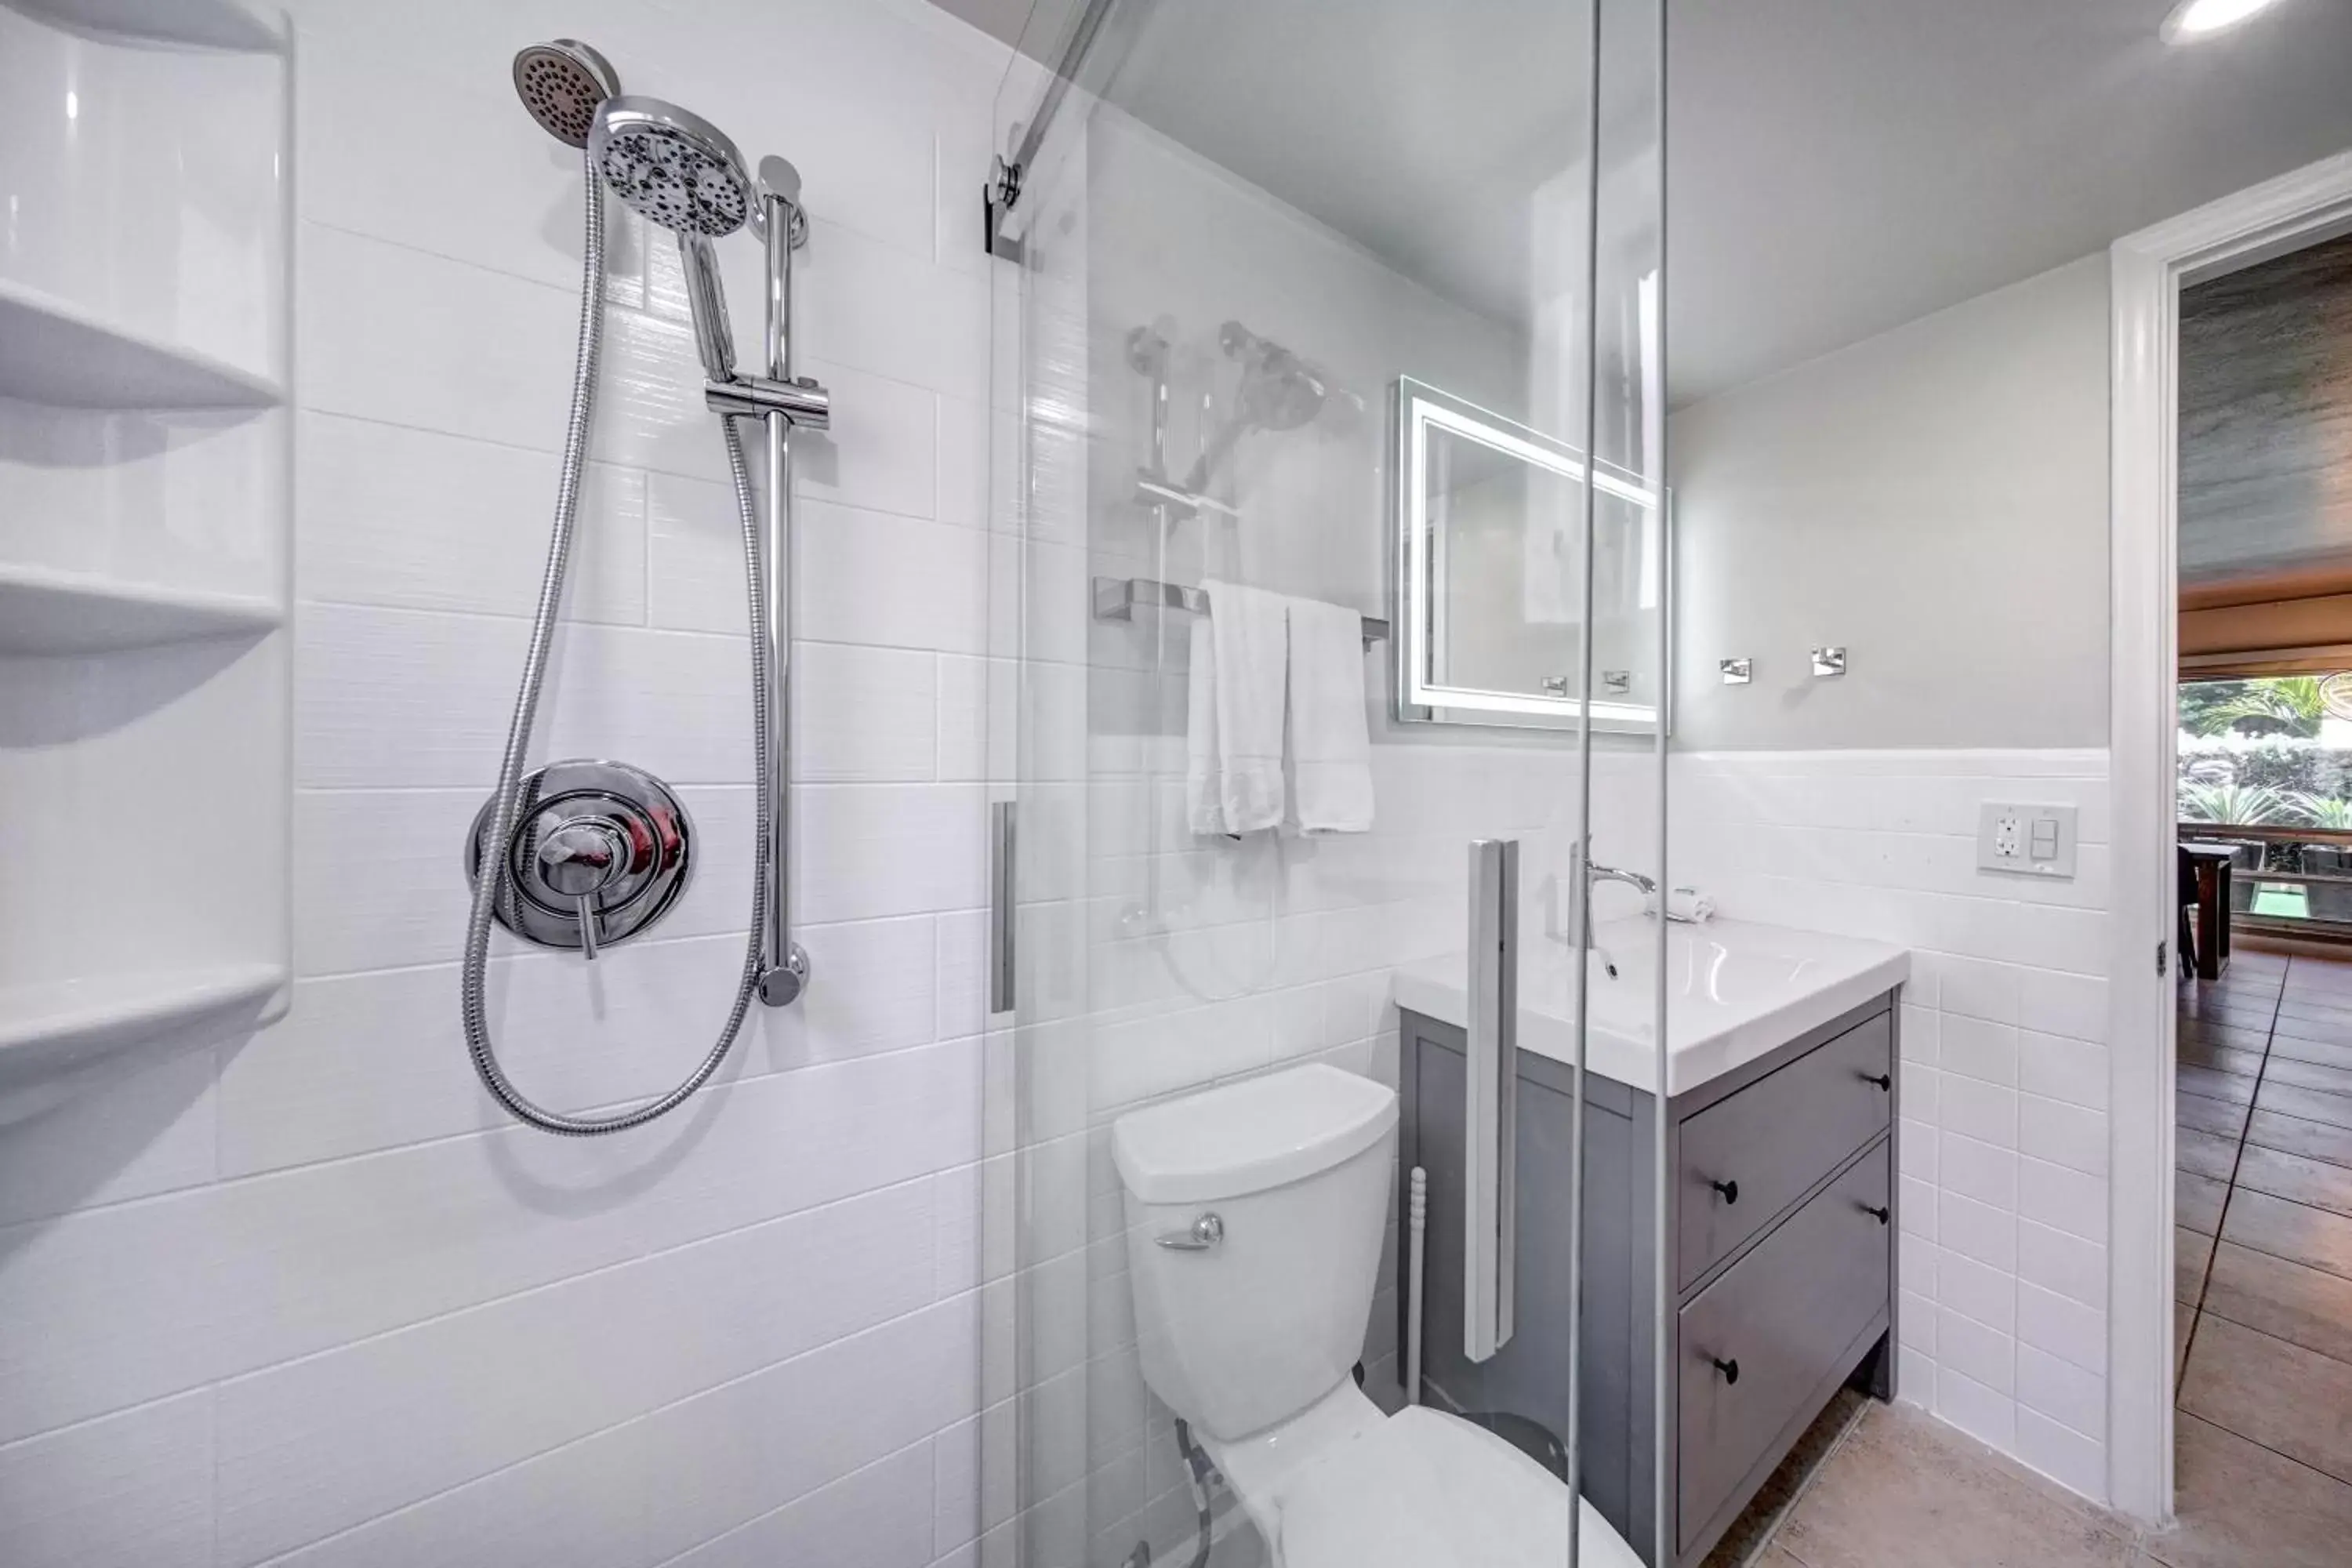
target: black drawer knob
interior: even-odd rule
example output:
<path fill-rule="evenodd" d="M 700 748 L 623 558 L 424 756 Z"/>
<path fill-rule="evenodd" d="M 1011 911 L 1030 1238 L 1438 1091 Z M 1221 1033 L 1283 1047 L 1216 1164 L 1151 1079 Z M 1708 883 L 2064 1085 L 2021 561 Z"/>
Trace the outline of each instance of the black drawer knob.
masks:
<path fill-rule="evenodd" d="M 1736 1358 L 1727 1360 L 1710 1356 L 1709 1360 L 1715 1370 L 1720 1373 L 1727 1386 L 1738 1383 L 1740 1373 L 1739 1364 Z"/>
<path fill-rule="evenodd" d="M 1891 1074 L 1872 1074 L 1865 1072 L 1859 1075 L 1864 1081 L 1873 1084 L 1883 1091 L 1891 1091 L 1893 1080 Z"/>
<path fill-rule="evenodd" d="M 1709 1182 L 1710 1186 L 1722 1196 L 1727 1205 L 1738 1204 L 1739 1194 L 1738 1184 L 1736 1179 L 1727 1181 L 1717 1180 Z"/>
<path fill-rule="evenodd" d="M 1874 1217 L 1883 1226 L 1888 1224 L 1890 1219 L 1890 1208 L 1863 1204 L 1861 1207 L 1863 1212 Z"/>

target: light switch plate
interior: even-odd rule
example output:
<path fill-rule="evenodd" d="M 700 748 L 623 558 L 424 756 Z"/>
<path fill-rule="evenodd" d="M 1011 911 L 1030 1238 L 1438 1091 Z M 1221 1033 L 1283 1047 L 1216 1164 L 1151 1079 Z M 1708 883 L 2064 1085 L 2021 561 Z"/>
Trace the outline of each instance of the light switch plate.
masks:
<path fill-rule="evenodd" d="M 2075 875 L 2078 807 L 2069 805 L 2040 805 L 1987 801 L 1981 805 L 1978 837 L 1978 866 L 1983 869 L 2036 877 L 2070 879 Z"/>

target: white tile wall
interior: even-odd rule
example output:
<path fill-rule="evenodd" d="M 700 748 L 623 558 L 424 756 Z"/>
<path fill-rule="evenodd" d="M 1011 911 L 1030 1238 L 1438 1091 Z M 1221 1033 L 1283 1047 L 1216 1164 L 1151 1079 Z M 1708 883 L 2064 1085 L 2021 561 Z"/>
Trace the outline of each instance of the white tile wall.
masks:
<path fill-rule="evenodd" d="M 0 1132 L 0 1552 L 11 1568 L 247 1564 L 801 1563 L 920 1568 L 975 1534 L 938 1525 L 934 1478 L 954 1471 L 981 1401 L 977 1256 L 984 1020 L 975 1002 L 982 828 L 970 741 L 990 603 L 978 468 L 989 312 L 968 222 L 1006 51 L 926 6 L 898 0 L 671 10 L 625 0 L 383 7 L 298 3 L 297 987 L 290 1016 L 254 1038 L 165 1061 Z M 797 900 L 818 981 L 794 1013 L 755 1016 L 721 1077 L 677 1116 L 618 1139 L 559 1142 L 510 1126 L 474 1083 L 456 1020 L 460 838 L 494 767 L 541 568 L 571 370 L 579 268 L 580 163 L 520 111 L 506 68 L 520 44 L 555 34 L 594 41 L 631 84 L 709 114 L 750 151 L 793 157 L 816 220 L 803 279 L 805 361 L 838 399 L 831 438 L 803 442 L 796 643 Z M 725 1017 L 749 905 L 750 699 L 739 531 L 685 327 L 674 252 L 615 213 L 604 373 L 573 571 L 536 750 L 625 756 L 682 785 L 705 851 L 690 894 L 656 932 L 596 964 L 499 944 L 491 1010 L 508 1067 L 530 1092 L 568 1108 L 626 1102 L 682 1077 Z M 739 330 L 757 331 L 754 246 L 729 247 Z"/>
<path fill-rule="evenodd" d="M 1902 1014 L 1900 1394 L 2095 1500 L 2105 1496 L 2106 1105 L 2105 931 L 2108 868 L 2106 754 L 2095 751 L 1681 753 L 1673 759 L 1669 808 L 1674 879 L 1715 891 L 1726 914 L 1906 943 L 1916 953 Z M 1974 868 L 1977 803 L 1993 798 L 2074 804 L 2081 808 L 2078 874 L 2071 883 L 2027 881 Z"/>

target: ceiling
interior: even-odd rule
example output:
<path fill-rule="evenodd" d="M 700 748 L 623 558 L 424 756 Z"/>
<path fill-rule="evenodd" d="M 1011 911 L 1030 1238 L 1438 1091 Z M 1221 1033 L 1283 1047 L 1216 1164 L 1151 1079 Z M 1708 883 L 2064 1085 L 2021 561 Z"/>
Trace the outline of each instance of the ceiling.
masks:
<path fill-rule="evenodd" d="M 2175 48 L 2156 37 L 2170 0 L 1674 0 L 1669 6 L 1668 309 L 1671 396 L 1679 405 L 1741 384 L 2103 247 L 2115 237 L 2352 143 L 2352 6 L 2342 0 L 2285 0 L 2231 34 Z M 1580 138 L 1581 108 L 1557 86 L 1582 25 L 1565 8 L 1513 0 L 1351 0 L 1348 28 L 1329 28 L 1320 0 L 1188 0 L 1154 11 L 1113 95 L 1139 117 L 1367 246 L 1441 292 L 1490 314 L 1524 317 L 1528 308 L 1527 192 L 1559 173 Z M 936 0 L 995 36 L 1016 40 L 1032 9 L 1027 0 Z M 1611 147 L 1641 141 L 1638 112 Z M 1075 0 L 1037 0 L 1058 22 Z M 1647 63 L 1633 59 L 1616 79 L 1647 78 Z"/>

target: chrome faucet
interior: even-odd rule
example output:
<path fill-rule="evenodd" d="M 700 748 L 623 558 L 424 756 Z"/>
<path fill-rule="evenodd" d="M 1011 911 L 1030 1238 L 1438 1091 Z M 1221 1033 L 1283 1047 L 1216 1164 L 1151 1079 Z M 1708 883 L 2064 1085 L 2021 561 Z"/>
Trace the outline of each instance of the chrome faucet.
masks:
<path fill-rule="evenodd" d="M 1580 952 L 1600 952 L 1606 973 L 1614 979 L 1618 973 L 1612 955 L 1592 942 L 1591 887 L 1598 882 L 1613 882 L 1634 888 L 1645 896 L 1654 896 L 1658 891 L 1656 881 L 1643 873 L 1602 865 L 1589 859 L 1587 842 L 1580 839 L 1571 843 L 1570 859 L 1578 869 L 1571 872 L 1568 933 L 1551 933 Z"/>

